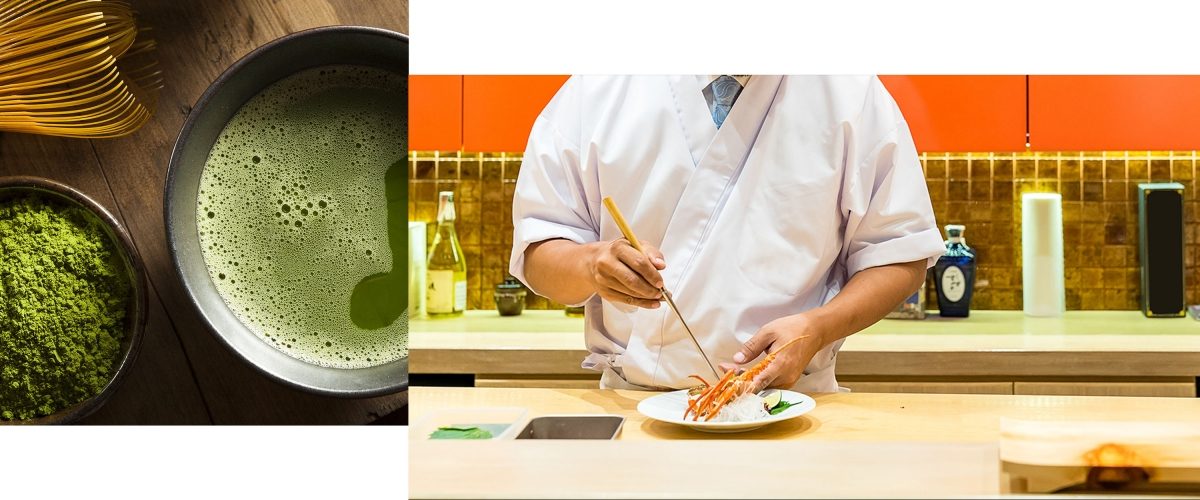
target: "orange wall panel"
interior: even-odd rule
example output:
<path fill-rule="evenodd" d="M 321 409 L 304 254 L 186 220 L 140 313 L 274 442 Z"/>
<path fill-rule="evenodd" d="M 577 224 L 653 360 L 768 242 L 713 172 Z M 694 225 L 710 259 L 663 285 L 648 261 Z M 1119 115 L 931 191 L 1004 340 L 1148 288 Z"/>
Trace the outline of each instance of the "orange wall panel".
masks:
<path fill-rule="evenodd" d="M 896 101 L 908 123 L 918 150 L 922 152 L 1025 151 L 1026 103 L 1025 79 L 1023 75 L 1007 75 L 993 76 L 981 75 L 959 76 L 930 75 L 926 76 L 880 76 L 881 80 Z"/>
<path fill-rule="evenodd" d="M 412 75 L 409 79 L 409 150 L 426 150 L 459 151 L 462 146 L 463 75 Z"/>
<path fill-rule="evenodd" d="M 463 134 L 464 149 L 468 151 L 501 152 L 524 152 L 531 128 L 536 118 L 566 80 L 568 76 L 477 76 L 469 75 L 464 78 L 463 90 L 464 94 Z"/>
<path fill-rule="evenodd" d="M 882 81 L 895 98 L 911 128 L 919 151 L 1025 151 L 1025 79 L 1020 75 L 1000 76 L 881 76 Z M 524 152 L 533 122 L 544 107 L 566 80 L 568 76 L 481 76 L 467 75 L 462 80 L 462 147 L 467 151 Z"/>
<path fill-rule="evenodd" d="M 1200 150 L 1200 127 L 1196 124 L 1200 113 L 1200 76 L 1030 76 L 1030 140 L 1034 150 Z"/>

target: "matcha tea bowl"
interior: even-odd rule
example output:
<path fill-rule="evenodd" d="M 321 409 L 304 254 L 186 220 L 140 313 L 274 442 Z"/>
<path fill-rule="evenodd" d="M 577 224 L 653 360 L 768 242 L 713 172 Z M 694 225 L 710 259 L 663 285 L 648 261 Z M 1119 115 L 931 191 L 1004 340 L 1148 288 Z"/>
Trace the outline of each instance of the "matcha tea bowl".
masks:
<path fill-rule="evenodd" d="M 128 233 L 109 212 L 80 191 L 55 181 L 32 177 L 0 177 L 0 394 L 0 424 L 59 424 L 75 422 L 95 412 L 113 395 L 138 355 L 147 317 L 147 281 L 142 263 Z"/>
<path fill-rule="evenodd" d="M 291 34 L 252 51 L 223 73 L 198 100 L 184 124 L 172 153 L 165 194 L 165 222 L 174 264 L 188 295 L 214 335 L 239 357 L 274 380 L 307 392 L 344 397 L 371 397 L 407 390 L 407 94 L 408 38 L 401 34 L 376 28 L 341 26 L 314 29 Z"/>

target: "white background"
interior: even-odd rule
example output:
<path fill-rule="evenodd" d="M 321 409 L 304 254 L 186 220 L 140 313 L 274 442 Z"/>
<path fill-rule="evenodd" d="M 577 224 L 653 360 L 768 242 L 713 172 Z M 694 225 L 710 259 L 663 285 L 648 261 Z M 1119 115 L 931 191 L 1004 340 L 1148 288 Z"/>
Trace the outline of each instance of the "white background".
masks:
<path fill-rule="evenodd" d="M 1196 73 L 1199 69 L 1196 3 L 1156 0 L 1120 1 L 1009 0 L 992 2 L 957 0 L 703 0 L 681 1 L 639 0 L 411 0 L 412 74 L 558 74 L 579 73 L 706 74 L 719 70 L 731 73 L 919 74 L 924 73 Z"/>
<path fill-rule="evenodd" d="M 332 427 L 148 427 L 129 426 L 123 427 L 0 427 L 0 499 L 139 498 L 168 500 L 297 499 L 407 499 L 408 472 L 407 461 L 408 427 L 392 426 Z"/>

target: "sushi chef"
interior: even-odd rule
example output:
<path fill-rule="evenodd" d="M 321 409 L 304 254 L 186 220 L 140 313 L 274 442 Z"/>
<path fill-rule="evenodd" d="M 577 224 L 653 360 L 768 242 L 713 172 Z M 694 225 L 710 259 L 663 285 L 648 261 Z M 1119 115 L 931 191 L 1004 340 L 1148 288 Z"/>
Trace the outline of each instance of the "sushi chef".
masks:
<path fill-rule="evenodd" d="M 834 374 L 837 352 L 846 337 L 875 323 L 924 283 L 926 270 L 944 250 L 911 134 L 896 104 L 877 78 L 862 76 L 701 76 L 577 76 L 569 79 L 536 120 L 526 149 L 513 200 L 514 241 L 509 270 L 534 292 L 561 303 L 585 306 L 586 368 L 600 371 L 603 388 L 662 390 L 694 386 L 690 373 L 712 380 L 713 372 L 659 292 L 665 284 L 702 348 L 719 370 L 744 368 L 793 339 L 800 339 L 755 380 L 755 390 L 772 387 L 819 393 L 839 390 Z M 645 253 L 633 249 L 602 205 L 603 197 L 611 197 L 645 247 Z"/>

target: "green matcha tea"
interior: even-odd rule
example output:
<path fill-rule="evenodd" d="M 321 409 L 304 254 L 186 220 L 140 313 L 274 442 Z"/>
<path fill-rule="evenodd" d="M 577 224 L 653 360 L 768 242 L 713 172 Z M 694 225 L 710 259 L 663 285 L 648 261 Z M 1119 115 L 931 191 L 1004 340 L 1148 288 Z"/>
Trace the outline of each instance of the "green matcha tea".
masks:
<path fill-rule="evenodd" d="M 325 66 L 298 73 L 273 84 L 245 104 L 224 129 L 209 154 L 201 180 L 197 216 L 204 259 L 213 282 L 232 312 L 262 339 L 291 356 L 313 364 L 339 368 L 361 368 L 387 363 L 407 356 L 407 286 L 405 192 L 407 95 L 404 76 L 378 69 L 354 66 Z"/>
<path fill-rule="evenodd" d="M 54 197 L 30 194 L 0 199 L 0 385 L 0 420 L 27 419 L 50 415 L 99 394 L 116 372 L 128 324 L 126 313 L 134 293 L 128 270 L 117 247 L 104 228 L 103 222 L 85 208 L 61 202 Z"/>

